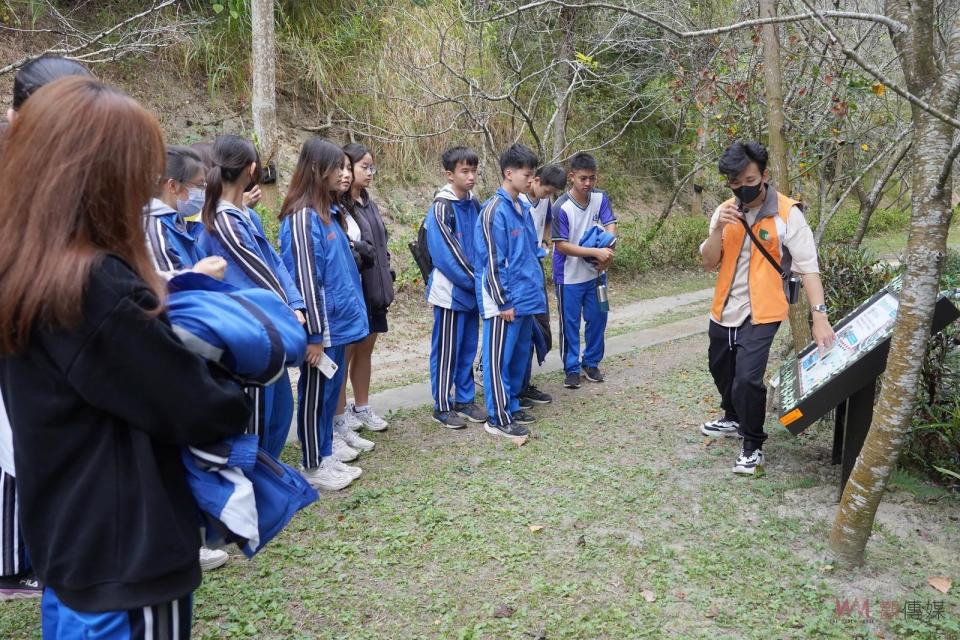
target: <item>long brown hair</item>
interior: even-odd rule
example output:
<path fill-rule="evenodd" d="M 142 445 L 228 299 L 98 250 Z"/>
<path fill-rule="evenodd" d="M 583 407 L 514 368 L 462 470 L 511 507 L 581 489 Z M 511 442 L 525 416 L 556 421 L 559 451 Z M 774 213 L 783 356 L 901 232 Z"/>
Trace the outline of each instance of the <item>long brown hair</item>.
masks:
<path fill-rule="evenodd" d="M 6 148 L 0 160 L 0 300 L 0 354 L 16 353 L 27 346 L 32 328 L 39 322 L 53 328 L 69 328 L 77 322 L 82 310 L 82 295 L 92 267 L 106 254 L 119 255 L 162 299 L 162 287 L 149 259 L 140 216 L 164 167 L 165 156 L 162 135 L 155 118 L 122 91 L 89 77 L 65 77 L 39 89 L 24 104 L 8 133 Z"/>
<path fill-rule="evenodd" d="M 300 155 L 279 215 L 281 220 L 305 207 L 311 207 L 316 211 L 326 225 L 331 221 L 330 206 L 336 202 L 336 195 L 331 193 L 325 183 L 332 173 L 342 170 L 345 155 L 341 148 L 328 140 L 320 137 L 313 137 L 305 141 L 301 149 Z"/>

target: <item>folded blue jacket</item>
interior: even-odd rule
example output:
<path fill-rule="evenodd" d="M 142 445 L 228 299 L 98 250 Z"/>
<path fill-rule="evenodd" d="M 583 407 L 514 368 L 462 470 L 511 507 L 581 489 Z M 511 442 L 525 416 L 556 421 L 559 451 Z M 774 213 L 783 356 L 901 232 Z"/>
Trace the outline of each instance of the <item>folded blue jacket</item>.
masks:
<path fill-rule="evenodd" d="M 286 367 L 300 365 L 306 349 L 306 334 L 293 312 L 275 293 L 266 289 L 239 289 L 199 273 L 187 272 L 168 280 L 167 315 L 174 331 L 185 345 L 201 356 L 217 362 L 248 383 L 268 384 L 281 375 Z M 245 433 L 212 445 L 184 448 L 181 453 L 189 487 L 200 510 L 210 544 L 220 540 L 236 543 L 249 558 L 285 527 L 295 513 L 317 499 L 317 493 L 298 472 L 258 448 L 258 435 Z"/>
<path fill-rule="evenodd" d="M 220 363 L 245 383 L 267 385 L 278 379 L 288 366 L 298 366 L 303 360 L 306 348 L 306 334 L 292 310 L 276 294 L 266 289 L 240 289 L 200 273 L 186 272 L 171 279 L 168 283 L 167 315 L 175 332 L 184 344 L 203 357 Z"/>
<path fill-rule="evenodd" d="M 254 434 L 246 434 L 231 438 L 215 445 L 200 448 L 192 447 L 183 449 L 181 455 L 187 474 L 187 480 L 200 510 L 206 533 L 207 544 L 214 545 L 220 542 L 235 543 L 247 557 L 252 557 L 283 529 L 297 512 L 318 499 L 317 493 L 298 472 L 258 448 L 258 437 Z"/>
<path fill-rule="evenodd" d="M 613 248 L 617 240 L 616 236 L 604 230 L 604 228 L 596 225 L 591 225 L 584 233 L 579 242 L 580 246 L 588 248 Z M 596 265 L 597 262 L 595 258 L 584 258 L 590 263 Z"/>

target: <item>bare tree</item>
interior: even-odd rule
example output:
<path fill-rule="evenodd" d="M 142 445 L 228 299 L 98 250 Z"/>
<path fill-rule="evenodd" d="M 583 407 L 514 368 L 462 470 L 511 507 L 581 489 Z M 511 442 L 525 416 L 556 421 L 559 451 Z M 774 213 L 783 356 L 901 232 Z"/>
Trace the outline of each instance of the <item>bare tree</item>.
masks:
<path fill-rule="evenodd" d="M 830 549 L 840 565 L 862 564 L 876 512 L 911 423 L 922 360 L 928 343 L 935 302 L 938 294 L 949 225 L 952 215 L 950 174 L 960 148 L 955 142 L 958 104 L 960 97 L 960 22 L 951 14 L 941 26 L 932 18 L 938 14 L 935 0 L 886 0 L 885 15 L 908 26 L 908 31 L 890 34 L 899 55 L 906 88 L 890 87 L 908 96 L 912 108 L 914 169 L 912 180 L 912 212 L 902 292 L 883 385 L 873 422 L 846 486 L 830 538 Z M 857 54 L 832 35 L 844 54 L 854 58 Z M 826 32 L 833 31 L 828 22 L 818 15 L 817 20 Z"/>
<path fill-rule="evenodd" d="M 908 138 L 899 144 L 899 149 L 892 159 L 888 162 L 880 176 L 876 180 L 868 194 L 859 183 L 856 187 L 856 192 L 860 205 L 859 220 L 856 232 L 850 243 L 852 247 L 859 248 L 866 234 L 872 215 L 878 206 L 886 186 L 912 147 L 912 141 Z"/>
<path fill-rule="evenodd" d="M 55 55 L 88 63 L 98 63 L 117 60 L 127 56 L 153 52 L 183 40 L 191 30 L 208 21 L 191 15 L 182 15 L 176 10 L 182 0 L 154 0 L 144 9 L 125 18 L 107 29 L 91 32 L 83 28 L 80 21 L 73 13 L 59 9 L 51 0 L 39 0 L 37 13 L 47 16 L 50 26 L 35 27 L 0 25 L 0 31 L 30 35 L 50 44 L 33 54 L 19 59 L 0 67 L 0 75 L 15 71 L 31 60 L 44 55 Z"/>

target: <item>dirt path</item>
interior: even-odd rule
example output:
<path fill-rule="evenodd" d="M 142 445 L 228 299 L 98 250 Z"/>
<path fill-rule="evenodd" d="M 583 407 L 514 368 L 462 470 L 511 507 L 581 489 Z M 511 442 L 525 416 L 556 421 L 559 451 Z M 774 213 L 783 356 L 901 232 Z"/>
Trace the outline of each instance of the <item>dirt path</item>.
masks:
<path fill-rule="evenodd" d="M 377 410 L 384 413 L 423 406 L 431 402 L 429 382 L 430 333 L 432 325 L 431 309 L 425 302 L 417 303 L 409 300 L 391 313 L 391 319 L 400 318 L 383 337 L 374 354 L 374 380 L 371 402 Z M 611 309 L 608 321 L 606 348 L 607 357 L 685 337 L 706 331 L 706 305 L 714 293 L 711 288 L 691 292 L 636 301 Z M 556 372 L 562 369 L 558 349 L 554 348 L 536 373 Z M 552 335 L 557 336 L 559 331 L 556 314 L 551 314 Z M 296 387 L 298 371 L 290 370 L 291 382 Z M 557 307 L 552 295 L 548 301 L 552 311 Z M 291 429 L 289 440 L 295 440 L 295 429 Z"/>

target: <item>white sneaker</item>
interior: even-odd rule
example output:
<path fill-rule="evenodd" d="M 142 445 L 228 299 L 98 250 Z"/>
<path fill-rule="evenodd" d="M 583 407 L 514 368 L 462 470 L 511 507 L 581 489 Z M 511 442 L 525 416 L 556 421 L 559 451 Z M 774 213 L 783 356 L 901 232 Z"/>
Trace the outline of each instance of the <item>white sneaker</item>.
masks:
<path fill-rule="evenodd" d="M 353 431 L 359 431 L 364 425 L 352 410 L 352 405 L 347 405 L 347 406 L 342 417 L 347 428 Z"/>
<path fill-rule="evenodd" d="M 341 462 L 347 462 L 355 460 L 359 456 L 359 452 L 355 449 L 348 445 L 346 441 L 335 431 L 333 437 L 333 442 L 332 446 L 333 452 L 332 457 Z"/>
<path fill-rule="evenodd" d="M 338 461 L 334 458 L 331 462 L 331 467 L 335 470 L 346 475 L 350 476 L 352 480 L 355 480 L 361 476 L 363 472 L 360 467 L 348 465 Z"/>
<path fill-rule="evenodd" d="M 343 423 L 339 424 L 335 423 L 334 428 L 336 434 L 350 447 L 356 450 L 364 452 L 374 450 L 375 443 L 362 437 Z"/>
<path fill-rule="evenodd" d="M 228 560 L 229 556 L 225 551 L 217 549 L 210 549 L 202 546 L 199 551 L 199 560 L 200 566 L 203 571 L 208 571 L 223 566 Z"/>
<path fill-rule="evenodd" d="M 335 462 L 332 457 L 322 458 L 320 466 L 310 469 L 305 469 L 301 470 L 301 475 L 307 480 L 310 485 L 316 489 L 335 491 L 340 490 L 350 485 L 353 480 L 350 476 L 335 469 L 333 463 Z"/>
<path fill-rule="evenodd" d="M 383 418 L 377 415 L 369 405 L 365 409 L 359 410 L 352 404 L 347 412 L 360 421 L 365 428 L 374 431 L 382 431 L 387 429 L 389 425 Z"/>

